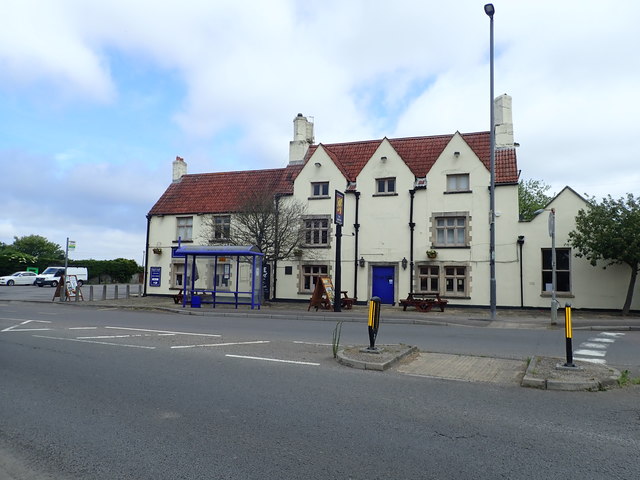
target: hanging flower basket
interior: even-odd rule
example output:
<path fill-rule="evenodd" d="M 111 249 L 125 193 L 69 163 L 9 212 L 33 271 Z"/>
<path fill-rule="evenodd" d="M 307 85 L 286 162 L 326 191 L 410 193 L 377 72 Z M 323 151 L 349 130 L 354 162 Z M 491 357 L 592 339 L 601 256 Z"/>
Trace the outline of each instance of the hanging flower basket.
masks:
<path fill-rule="evenodd" d="M 436 251 L 432 249 L 431 250 L 427 250 L 427 252 L 426 253 L 428 258 L 432 259 L 437 257 L 437 251 Z"/>

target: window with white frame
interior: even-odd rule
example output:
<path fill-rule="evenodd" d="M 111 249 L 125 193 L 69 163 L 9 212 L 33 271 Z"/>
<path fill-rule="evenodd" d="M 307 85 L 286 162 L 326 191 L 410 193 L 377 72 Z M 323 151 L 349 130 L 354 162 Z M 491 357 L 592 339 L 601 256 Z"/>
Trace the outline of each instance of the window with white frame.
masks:
<path fill-rule="evenodd" d="M 193 216 L 187 217 L 177 217 L 177 237 L 183 241 L 192 241 L 193 223 Z"/>
<path fill-rule="evenodd" d="M 184 263 L 179 263 L 173 262 L 170 267 L 170 288 L 184 288 L 184 277 L 183 279 L 184 271 Z"/>
<path fill-rule="evenodd" d="M 329 197 L 329 182 L 311 182 L 311 197 Z"/>
<path fill-rule="evenodd" d="M 467 289 L 467 266 L 444 266 L 444 275 L 445 295 L 450 296 L 468 296 Z"/>
<path fill-rule="evenodd" d="M 464 247 L 468 246 L 468 216 L 464 214 L 444 214 L 439 216 L 437 214 L 434 218 L 435 226 L 435 233 L 433 241 L 435 247 Z"/>
<path fill-rule="evenodd" d="M 380 195 L 391 194 L 396 194 L 396 177 L 390 177 L 388 178 L 382 178 L 376 179 L 376 194 Z"/>
<path fill-rule="evenodd" d="M 310 247 L 327 246 L 329 245 L 329 217 L 323 217 L 321 218 L 306 218 L 304 221 L 304 239 L 305 245 Z"/>
<path fill-rule="evenodd" d="M 311 293 L 315 290 L 315 286 L 318 281 L 319 277 L 327 275 L 328 271 L 327 265 L 301 265 L 301 280 L 300 291 L 303 292 Z"/>
<path fill-rule="evenodd" d="M 556 292 L 570 293 L 571 289 L 570 261 L 571 257 L 571 250 L 568 248 L 556 248 Z M 552 249 L 542 249 L 542 291 L 551 293 L 553 284 L 552 277 L 553 271 L 552 260 Z"/>
<path fill-rule="evenodd" d="M 440 281 L 440 267 L 436 265 L 428 265 L 426 266 L 420 266 L 418 272 L 419 289 L 421 292 L 436 293 L 440 293 L 439 289 Z"/>
<path fill-rule="evenodd" d="M 212 239 L 215 241 L 228 241 L 230 237 L 230 229 L 231 219 L 230 215 L 220 215 L 212 217 L 212 224 L 213 228 L 212 235 Z"/>
<path fill-rule="evenodd" d="M 469 181 L 469 174 L 448 174 L 447 177 L 447 192 L 470 192 Z"/>

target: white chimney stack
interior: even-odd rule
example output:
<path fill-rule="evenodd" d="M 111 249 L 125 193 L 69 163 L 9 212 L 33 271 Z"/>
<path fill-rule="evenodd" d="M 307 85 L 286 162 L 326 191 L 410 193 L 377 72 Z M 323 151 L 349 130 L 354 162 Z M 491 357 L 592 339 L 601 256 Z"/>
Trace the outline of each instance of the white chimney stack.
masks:
<path fill-rule="evenodd" d="M 504 94 L 494 99 L 495 131 L 495 142 L 496 148 L 507 147 L 514 148 L 513 122 L 512 119 L 512 97 L 506 94 Z"/>
<path fill-rule="evenodd" d="M 174 183 L 179 181 L 183 176 L 187 174 L 187 165 L 183 158 L 176 156 L 176 158 L 173 162 L 173 173 L 172 180 Z"/>
<path fill-rule="evenodd" d="M 303 161 L 308 149 L 314 142 L 313 121 L 308 119 L 299 113 L 293 121 L 294 125 L 294 139 L 290 143 L 289 164 L 301 164 Z"/>

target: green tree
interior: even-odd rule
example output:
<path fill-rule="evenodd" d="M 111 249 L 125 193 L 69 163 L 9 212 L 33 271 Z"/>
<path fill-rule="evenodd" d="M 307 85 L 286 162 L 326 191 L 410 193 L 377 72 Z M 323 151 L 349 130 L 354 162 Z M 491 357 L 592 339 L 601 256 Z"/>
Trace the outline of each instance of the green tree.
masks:
<path fill-rule="evenodd" d="M 530 179 L 528 180 L 521 180 L 518 185 L 519 211 L 520 219 L 524 221 L 531 221 L 535 216 L 534 212 L 545 207 L 551 200 L 553 198 L 545 193 L 550 189 L 550 185 L 545 184 L 543 181 Z"/>
<path fill-rule="evenodd" d="M 36 257 L 43 257 L 51 259 L 60 259 L 64 258 L 65 251 L 58 244 L 51 242 L 44 237 L 39 235 L 27 235 L 29 236 L 18 237 L 14 237 L 13 248 L 18 251 Z"/>
<path fill-rule="evenodd" d="M 576 218 L 576 229 L 569 233 L 569 244 L 577 250 L 576 256 L 585 258 L 595 267 L 598 261 L 607 262 L 603 268 L 616 264 L 627 264 L 630 269 L 630 279 L 622 314 L 627 316 L 630 310 L 638 272 L 640 264 L 640 197 L 636 198 L 631 194 L 627 194 L 626 198 L 614 199 L 610 195 L 599 203 L 592 198 L 589 202 L 588 210 L 581 209 Z"/>

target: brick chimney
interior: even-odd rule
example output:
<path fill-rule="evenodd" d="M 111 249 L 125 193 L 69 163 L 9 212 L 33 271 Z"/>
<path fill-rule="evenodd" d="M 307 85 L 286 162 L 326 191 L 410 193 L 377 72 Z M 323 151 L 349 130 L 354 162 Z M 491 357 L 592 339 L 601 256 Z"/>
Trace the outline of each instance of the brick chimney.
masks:
<path fill-rule="evenodd" d="M 313 121 L 308 119 L 299 113 L 293 121 L 294 125 L 294 139 L 290 143 L 289 164 L 301 164 L 303 161 L 308 149 L 314 142 L 314 126 Z"/>
<path fill-rule="evenodd" d="M 176 158 L 173 162 L 173 175 L 172 180 L 175 184 L 175 182 L 179 182 L 183 175 L 187 175 L 187 165 L 183 158 L 176 156 Z"/>

